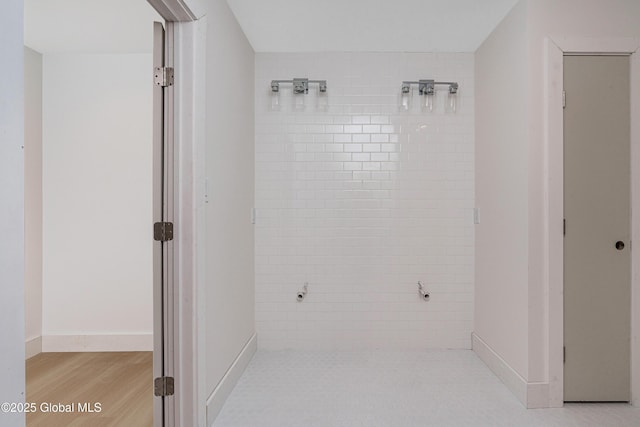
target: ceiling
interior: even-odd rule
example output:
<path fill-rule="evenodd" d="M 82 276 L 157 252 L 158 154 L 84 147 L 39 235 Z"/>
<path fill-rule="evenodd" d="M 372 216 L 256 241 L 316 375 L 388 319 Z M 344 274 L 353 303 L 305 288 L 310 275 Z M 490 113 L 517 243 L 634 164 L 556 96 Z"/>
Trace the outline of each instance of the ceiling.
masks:
<path fill-rule="evenodd" d="M 41 53 L 150 53 L 152 49 L 152 21 L 164 21 L 145 0 L 24 0 L 25 45 Z"/>
<path fill-rule="evenodd" d="M 417 52 L 474 52 L 518 0 L 296 0 L 227 0 L 255 51 L 262 52 L 370 51 Z"/>
<path fill-rule="evenodd" d="M 368 0 L 227 0 L 255 51 L 262 52 L 372 51 L 411 52 L 474 52 L 518 0 Z M 25 44 L 42 53 L 136 53 L 151 52 L 151 21 L 162 19 L 145 0 L 25 0 Z"/>

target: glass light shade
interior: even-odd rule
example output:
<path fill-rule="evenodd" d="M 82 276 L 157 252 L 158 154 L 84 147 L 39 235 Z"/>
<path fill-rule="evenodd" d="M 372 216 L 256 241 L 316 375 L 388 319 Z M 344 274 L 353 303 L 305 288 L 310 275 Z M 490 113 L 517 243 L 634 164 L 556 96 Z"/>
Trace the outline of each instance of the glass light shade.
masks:
<path fill-rule="evenodd" d="M 400 111 L 409 111 L 411 107 L 412 101 L 412 91 L 410 90 L 407 92 L 401 92 L 400 96 L 399 107 Z"/>
<path fill-rule="evenodd" d="M 292 106 L 294 111 L 303 111 L 305 108 L 305 94 L 303 93 L 293 93 L 293 102 Z"/>
<path fill-rule="evenodd" d="M 457 112 L 458 104 L 458 97 L 456 93 L 449 93 L 445 104 L 445 109 L 447 113 L 455 113 Z"/>
<path fill-rule="evenodd" d="M 421 103 L 421 107 L 423 111 L 431 112 L 433 111 L 434 101 L 435 94 L 431 95 L 422 95 Z"/>
<path fill-rule="evenodd" d="M 281 108 L 280 98 L 280 94 L 279 90 L 278 92 L 271 91 L 270 94 L 270 110 L 275 111 L 279 111 Z"/>
<path fill-rule="evenodd" d="M 324 92 L 319 90 L 321 89 L 319 87 L 316 94 L 316 107 L 318 111 L 328 111 L 329 107 L 328 92 L 325 90 Z"/>

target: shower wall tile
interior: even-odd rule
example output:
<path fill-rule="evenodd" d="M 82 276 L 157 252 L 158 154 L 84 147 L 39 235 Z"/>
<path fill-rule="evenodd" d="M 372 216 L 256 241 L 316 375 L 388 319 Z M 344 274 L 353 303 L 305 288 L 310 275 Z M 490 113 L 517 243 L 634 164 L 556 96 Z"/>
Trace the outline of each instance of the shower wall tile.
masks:
<path fill-rule="evenodd" d="M 315 54 L 256 54 L 256 316 L 259 347 L 266 349 L 319 349 L 324 350 L 458 348 L 470 348 L 473 313 L 473 229 L 474 169 L 473 54 L 360 53 L 323 53 Z M 400 82 L 427 78 L 460 83 L 457 112 L 445 112 L 446 86 L 438 89 L 433 113 L 420 111 L 418 91 L 414 91 L 412 110 L 399 112 Z M 297 77 L 328 80 L 328 108 L 324 108 L 318 103 L 317 85 L 311 84 L 303 110 L 294 109 L 291 85 L 281 84 L 279 111 L 271 108 L 270 80 Z M 432 294 L 429 302 L 419 299 L 417 282 L 421 281 Z M 296 302 L 296 292 L 308 282 L 308 293 L 303 302 Z"/>

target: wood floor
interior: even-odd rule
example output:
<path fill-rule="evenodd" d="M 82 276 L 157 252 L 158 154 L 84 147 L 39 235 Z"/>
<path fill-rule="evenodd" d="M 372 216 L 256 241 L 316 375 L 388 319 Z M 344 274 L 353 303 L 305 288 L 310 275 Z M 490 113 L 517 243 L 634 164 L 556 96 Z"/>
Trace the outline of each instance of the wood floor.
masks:
<path fill-rule="evenodd" d="M 42 353 L 26 361 L 26 401 L 35 403 L 37 408 L 36 413 L 28 413 L 26 417 L 28 427 L 82 427 L 87 426 L 96 427 L 109 426 L 138 427 L 153 426 L 152 352 L 117 352 L 93 353 Z M 64 409 L 73 409 L 72 413 L 46 412 L 50 406 L 52 410 L 61 403 Z M 100 404 L 100 411 L 89 413 L 86 408 L 97 410 L 96 404 Z"/>

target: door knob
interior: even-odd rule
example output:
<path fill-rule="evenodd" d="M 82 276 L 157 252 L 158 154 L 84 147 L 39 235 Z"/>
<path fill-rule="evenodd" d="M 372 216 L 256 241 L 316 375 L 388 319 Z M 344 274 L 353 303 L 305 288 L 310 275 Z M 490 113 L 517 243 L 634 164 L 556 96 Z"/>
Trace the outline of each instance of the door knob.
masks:
<path fill-rule="evenodd" d="M 624 242 L 620 241 L 617 241 L 615 244 L 615 246 L 617 250 L 621 250 L 624 249 L 625 245 Z"/>

